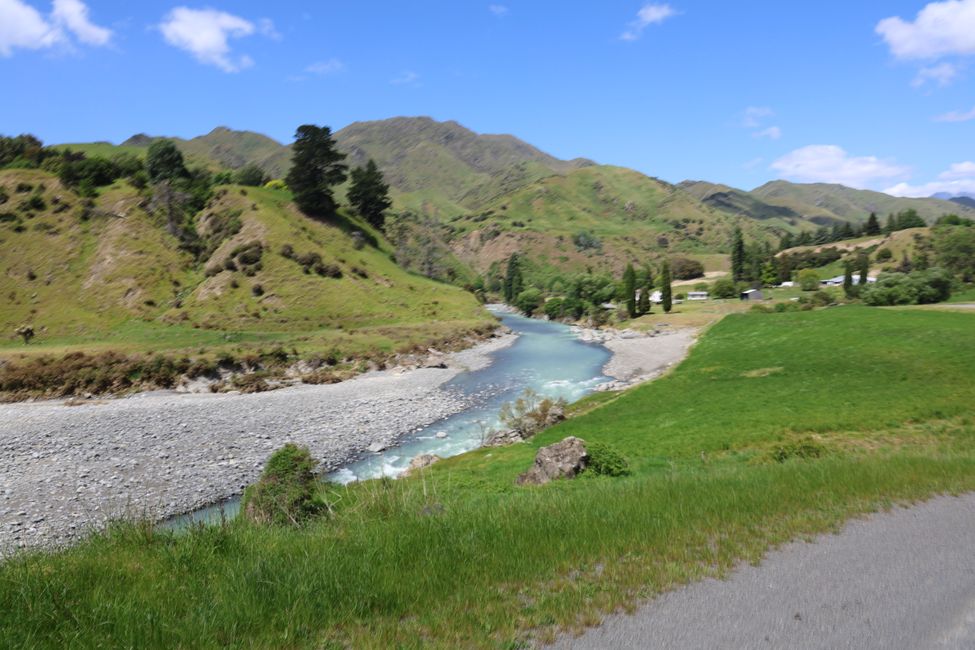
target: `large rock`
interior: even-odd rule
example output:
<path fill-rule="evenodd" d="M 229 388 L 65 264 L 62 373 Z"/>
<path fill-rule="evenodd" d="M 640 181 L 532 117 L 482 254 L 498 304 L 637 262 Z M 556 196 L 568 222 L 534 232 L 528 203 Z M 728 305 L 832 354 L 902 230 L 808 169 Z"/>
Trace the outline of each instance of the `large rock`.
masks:
<path fill-rule="evenodd" d="M 541 485 L 560 478 L 574 478 L 586 468 L 589 457 L 584 440 L 570 436 L 559 442 L 539 449 L 532 468 L 518 477 L 517 483 L 521 485 Z"/>
<path fill-rule="evenodd" d="M 441 457 L 431 454 L 421 454 L 421 455 L 414 457 L 405 471 L 403 472 L 402 476 L 406 477 L 415 472 L 426 468 L 441 460 Z"/>
<path fill-rule="evenodd" d="M 485 441 L 483 446 L 488 447 L 501 447 L 519 443 L 524 441 L 524 437 L 518 430 L 512 429 L 505 429 L 490 433 Z"/>

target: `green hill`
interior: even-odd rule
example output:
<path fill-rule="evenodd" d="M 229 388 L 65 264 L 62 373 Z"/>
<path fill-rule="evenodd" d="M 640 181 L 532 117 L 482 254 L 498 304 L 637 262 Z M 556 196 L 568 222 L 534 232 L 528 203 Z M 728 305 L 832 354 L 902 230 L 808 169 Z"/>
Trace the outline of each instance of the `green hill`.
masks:
<path fill-rule="evenodd" d="M 921 217 L 931 223 L 941 216 L 952 213 L 970 217 L 975 216 L 975 210 L 953 202 L 930 198 L 904 198 L 873 191 L 855 189 L 836 184 L 800 184 L 777 180 L 765 184 L 750 193 L 765 203 L 791 209 L 813 222 L 826 225 L 837 221 L 864 222 L 872 211 L 881 217 L 911 209 L 916 210 Z"/>
<path fill-rule="evenodd" d="M 408 273 L 392 261 L 389 245 L 380 239 L 378 248 L 366 244 L 354 231 L 376 236 L 367 226 L 348 216 L 335 225 L 314 221 L 296 211 L 287 191 L 219 186 L 209 204 L 193 219 L 205 251 L 199 259 L 181 250 L 161 219 L 149 212 L 146 200 L 125 182 L 116 183 L 89 202 L 59 184 L 58 178 L 38 170 L 0 170 L 0 186 L 10 198 L 0 209 L 0 271 L 4 276 L 5 307 L 0 312 L 0 330 L 6 333 L 0 346 L 19 353 L 95 348 L 192 351 L 202 345 L 212 348 L 281 343 L 306 351 L 321 351 L 332 346 L 350 354 L 378 354 L 415 345 L 426 345 L 488 326 L 492 321 L 470 293 Z M 16 345 L 11 336 L 16 326 L 32 323 L 38 336 L 30 346 Z"/>

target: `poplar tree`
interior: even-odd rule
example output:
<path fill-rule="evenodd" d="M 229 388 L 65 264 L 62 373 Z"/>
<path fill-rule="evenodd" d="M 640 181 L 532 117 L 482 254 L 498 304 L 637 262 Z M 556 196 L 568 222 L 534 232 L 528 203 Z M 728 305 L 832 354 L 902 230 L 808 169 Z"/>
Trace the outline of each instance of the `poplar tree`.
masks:
<path fill-rule="evenodd" d="M 630 318 L 634 318 L 638 315 L 637 310 L 636 295 L 636 275 L 632 264 L 628 264 L 624 272 L 623 276 L 621 292 L 622 292 L 622 297 L 625 301 L 626 308 Z"/>
<path fill-rule="evenodd" d="M 524 289 L 524 284 L 522 275 L 520 259 L 517 253 L 510 255 L 508 260 L 505 278 L 503 284 L 503 293 L 506 303 L 512 304 L 515 298 L 519 296 Z"/>
<path fill-rule="evenodd" d="M 849 298 L 853 297 L 855 292 L 853 281 L 853 265 L 849 260 L 845 264 L 845 271 L 843 285 L 844 292 L 846 297 Z"/>
<path fill-rule="evenodd" d="M 661 274 L 661 293 L 663 309 L 665 313 L 670 313 L 672 306 L 672 291 L 671 282 L 672 280 L 669 262 L 665 260 L 662 267 Z"/>
<path fill-rule="evenodd" d="M 744 278 L 745 272 L 746 256 L 743 238 L 740 228 L 736 227 L 733 234 L 731 257 L 732 276 L 735 281 L 740 281 Z"/>

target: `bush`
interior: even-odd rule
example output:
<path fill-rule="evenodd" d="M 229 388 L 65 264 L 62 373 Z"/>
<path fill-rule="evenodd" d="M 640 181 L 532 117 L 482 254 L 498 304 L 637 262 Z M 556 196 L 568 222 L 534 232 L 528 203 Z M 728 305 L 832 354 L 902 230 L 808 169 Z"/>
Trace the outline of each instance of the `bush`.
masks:
<path fill-rule="evenodd" d="M 866 304 L 876 306 L 916 304 L 929 304 L 944 301 L 950 297 L 952 288 L 952 276 L 942 269 L 930 269 L 923 271 L 916 271 L 909 274 L 899 273 L 884 273 L 879 276 L 877 282 L 862 288 L 861 297 Z"/>
<path fill-rule="evenodd" d="M 518 432 L 525 438 L 531 437 L 544 428 L 555 424 L 565 419 L 564 410 L 567 403 L 562 399 L 541 398 L 533 389 L 526 389 L 522 395 L 513 403 L 503 403 L 499 416 L 501 423 L 505 426 Z"/>
<path fill-rule="evenodd" d="M 269 180 L 263 169 L 256 164 L 250 163 L 239 169 L 234 173 L 233 180 L 240 185 L 257 187 L 268 184 Z"/>
<path fill-rule="evenodd" d="M 711 287 L 710 292 L 712 297 L 720 299 L 730 299 L 738 297 L 738 290 L 733 280 L 729 278 L 721 278 L 723 279 L 716 280 Z"/>
<path fill-rule="evenodd" d="M 264 186 L 265 188 L 275 190 L 287 190 L 287 185 L 283 180 L 279 179 L 274 179 L 267 182 Z"/>
<path fill-rule="evenodd" d="M 620 452 L 609 444 L 598 442 L 586 442 L 585 446 L 589 457 L 585 472 L 588 475 L 617 477 L 629 475 L 630 471 L 629 463 Z"/>
<path fill-rule="evenodd" d="M 540 290 L 534 288 L 530 288 L 521 292 L 516 298 L 514 306 L 527 315 L 530 316 L 537 310 L 542 301 L 542 294 Z"/>
<path fill-rule="evenodd" d="M 889 261 L 893 258 L 893 254 L 891 250 L 887 248 L 883 248 L 877 251 L 876 258 L 878 262 L 884 262 Z"/>
<path fill-rule="evenodd" d="M 702 263 L 696 260 L 682 257 L 676 257 L 671 260 L 671 270 L 673 278 L 679 280 L 688 280 L 704 276 L 704 267 Z"/>
<path fill-rule="evenodd" d="M 811 269 L 804 269 L 799 272 L 798 277 L 799 284 L 802 291 L 816 291 L 820 286 L 820 277 L 818 273 Z"/>
<path fill-rule="evenodd" d="M 277 451 L 269 458 L 259 481 L 245 490 L 242 506 L 245 516 L 254 523 L 287 526 L 299 526 L 325 510 L 327 506 L 317 494 L 319 484 L 314 471 L 319 463 L 312 458 L 308 449 L 289 443 Z"/>
<path fill-rule="evenodd" d="M 582 231 L 573 236 L 573 243 L 579 251 L 596 250 L 600 250 L 602 247 L 602 243 L 595 235 L 588 231 Z"/>

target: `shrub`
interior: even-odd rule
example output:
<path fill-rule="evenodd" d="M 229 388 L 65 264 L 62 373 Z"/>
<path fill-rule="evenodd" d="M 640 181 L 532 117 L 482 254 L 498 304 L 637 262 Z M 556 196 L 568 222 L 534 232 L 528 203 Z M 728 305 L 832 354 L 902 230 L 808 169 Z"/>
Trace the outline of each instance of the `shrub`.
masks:
<path fill-rule="evenodd" d="M 876 306 L 908 304 L 928 304 L 944 301 L 950 297 L 952 288 L 952 276 L 942 269 L 930 269 L 923 271 L 916 271 L 909 274 L 899 273 L 884 273 L 879 276 L 877 282 L 862 288 L 861 297 L 866 304 Z"/>
<path fill-rule="evenodd" d="M 564 410 L 567 403 L 562 399 L 541 398 L 533 389 L 526 389 L 522 395 L 513 403 L 506 403 L 502 406 L 499 417 L 502 424 L 510 429 L 517 431 L 525 438 L 531 437 L 539 431 L 564 419 Z"/>
<path fill-rule="evenodd" d="M 721 278 L 723 279 L 716 280 L 711 287 L 710 293 L 714 298 L 727 299 L 738 297 L 738 290 L 733 280 L 729 278 Z"/>
<path fill-rule="evenodd" d="M 263 296 L 265 292 L 261 284 L 254 284 L 251 288 L 252 294 L 256 297 Z"/>
<path fill-rule="evenodd" d="M 275 190 L 287 190 L 287 185 L 283 180 L 279 179 L 274 179 L 267 182 L 264 186 L 265 188 Z"/>
<path fill-rule="evenodd" d="M 890 261 L 893 257 L 893 254 L 891 250 L 887 248 L 883 248 L 879 250 L 878 249 L 876 257 L 877 261 L 882 262 Z"/>
<path fill-rule="evenodd" d="M 250 163 L 239 169 L 233 174 L 233 180 L 238 184 L 248 186 L 258 187 L 267 184 L 269 180 L 263 169 L 256 164 Z"/>
<path fill-rule="evenodd" d="M 683 257 L 676 257 L 671 259 L 671 270 L 673 278 L 679 280 L 688 280 L 704 276 L 704 267 L 702 263 L 696 260 Z"/>
<path fill-rule="evenodd" d="M 799 272 L 798 277 L 799 284 L 802 291 L 816 291 L 820 286 L 820 276 L 815 270 L 809 269 L 804 269 Z"/>
<path fill-rule="evenodd" d="M 319 463 L 312 458 L 308 449 L 289 443 L 274 453 L 268 460 L 259 481 L 245 490 L 242 505 L 246 517 L 254 523 L 287 526 L 299 526 L 326 509 L 326 504 L 317 494 L 319 484 L 314 471 Z"/>
<path fill-rule="evenodd" d="M 586 475 L 618 477 L 630 475 L 630 469 L 628 461 L 617 449 L 607 443 L 597 442 L 586 442 L 585 446 L 589 457 L 585 471 Z"/>
<path fill-rule="evenodd" d="M 527 315 L 530 316 L 537 310 L 542 300 L 542 294 L 540 290 L 534 288 L 530 288 L 521 292 L 516 298 L 514 306 Z"/>
<path fill-rule="evenodd" d="M 602 243 L 595 235 L 588 231 L 582 231 L 573 236 L 573 243 L 579 251 L 594 250 L 600 250 L 602 247 Z"/>

